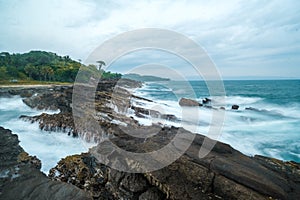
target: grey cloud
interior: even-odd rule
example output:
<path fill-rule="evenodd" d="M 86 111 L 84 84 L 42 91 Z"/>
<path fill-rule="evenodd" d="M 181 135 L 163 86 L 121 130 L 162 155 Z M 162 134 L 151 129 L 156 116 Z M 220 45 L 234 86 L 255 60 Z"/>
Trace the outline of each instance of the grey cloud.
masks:
<path fill-rule="evenodd" d="M 54 51 L 63 55 L 69 54 L 72 58 L 84 60 L 94 49 L 104 41 L 122 32 L 140 28 L 150 27 L 165 28 L 176 31 L 186 35 L 194 40 L 205 49 L 215 62 L 223 74 L 241 76 L 250 73 L 258 74 L 269 72 L 271 76 L 277 75 L 288 76 L 292 75 L 300 77 L 300 70 L 293 67 L 299 65 L 300 41 L 300 2 L 296 0 L 282 1 L 278 0 L 270 1 L 241 1 L 237 0 L 227 1 L 190 1 L 186 2 L 178 1 L 139 1 L 133 2 L 128 0 L 122 1 L 100 1 L 92 0 L 84 1 L 80 0 L 70 1 L 30 1 L 0 1 L 0 51 L 21 52 L 37 49 Z M 162 59 L 163 63 L 172 66 L 177 70 L 185 64 L 166 56 L 159 57 L 155 52 L 152 56 L 134 55 L 123 60 L 122 64 L 129 67 L 133 64 L 145 63 Z M 287 62 L 285 69 L 271 70 L 274 66 L 282 65 Z M 182 47 L 179 41 L 173 41 L 170 45 L 177 45 Z M 192 70 L 185 72 L 192 74 Z M 121 43 L 115 45 L 126 45 Z"/>

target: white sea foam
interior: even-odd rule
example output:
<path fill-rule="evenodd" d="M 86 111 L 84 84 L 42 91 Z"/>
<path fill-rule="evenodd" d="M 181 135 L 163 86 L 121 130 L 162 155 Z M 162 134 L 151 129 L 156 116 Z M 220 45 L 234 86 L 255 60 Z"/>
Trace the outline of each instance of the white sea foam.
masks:
<path fill-rule="evenodd" d="M 207 97 L 212 99 L 211 105 L 216 108 L 223 106 L 226 108 L 226 116 L 221 137 L 214 138 L 231 145 L 236 149 L 248 155 L 255 155 L 257 154 L 269 156 L 285 160 L 293 160 L 300 161 L 299 143 L 300 133 L 300 107 L 299 103 L 292 103 L 287 105 L 283 105 L 271 103 L 263 98 L 258 97 L 226 96 L 224 103 L 220 97 Z M 210 126 L 214 126 L 211 124 L 212 114 L 212 109 L 202 107 L 196 108 L 188 108 L 190 111 L 183 112 L 184 110 L 179 106 L 178 101 L 161 100 L 159 96 L 155 98 L 147 93 L 149 86 L 145 89 L 137 90 L 136 95 L 151 99 L 154 102 L 148 102 L 141 100 L 134 100 L 133 104 L 149 109 L 156 110 L 165 114 L 172 114 L 182 121 L 174 122 L 162 119 L 154 119 L 150 117 L 142 118 L 135 117 L 141 124 L 148 125 L 152 123 L 160 123 L 166 125 L 172 125 L 178 127 L 183 127 L 190 131 L 207 135 Z M 231 110 L 231 106 L 235 104 L 240 106 L 239 110 Z M 207 96 L 196 99 L 200 102 Z M 250 110 L 244 110 L 250 107 L 255 109 Z M 131 113 L 132 117 L 135 114 Z"/>
<path fill-rule="evenodd" d="M 144 115 L 144 117 L 138 117 L 135 115 L 133 110 L 129 109 L 127 114 L 132 117 L 138 121 L 142 125 L 148 126 L 152 124 L 160 124 L 166 126 L 182 127 L 190 131 L 204 134 L 208 134 L 209 125 L 211 121 L 212 113 L 213 110 L 205 108 L 191 107 L 181 107 L 178 102 L 167 100 L 156 100 L 152 102 L 145 101 L 140 99 L 132 99 L 132 105 L 142 107 L 146 109 L 158 111 L 162 114 L 170 114 L 175 116 L 180 121 L 172 121 L 162 118 L 158 118 L 152 117 L 148 115 Z"/>
<path fill-rule="evenodd" d="M 61 111 L 57 110 L 41 110 L 33 109 L 24 104 L 21 97 L 19 96 L 11 96 L 13 97 L 0 98 L 0 112 L 6 111 L 10 111 L 15 112 L 35 114 L 36 115 L 44 113 L 51 114 L 59 113 Z"/>
<path fill-rule="evenodd" d="M 43 111 L 32 109 L 30 108 L 23 103 L 21 98 L 17 96 L 10 98 L 0 98 L 0 126 L 10 129 L 13 133 L 18 135 L 22 148 L 31 155 L 35 155 L 41 160 L 42 164 L 42 171 L 47 174 L 51 168 L 55 166 L 60 159 L 65 157 L 69 155 L 78 154 L 82 152 L 87 152 L 89 148 L 96 144 L 84 142 L 82 139 L 69 136 L 65 133 L 59 132 L 48 132 L 40 130 L 37 123 L 31 124 L 20 119 L 19 118 L 20 115 L 28 115 L 32 116 L 47 112 L 47 113 L 52 114 L 60 111 L 41 110 Z"/>

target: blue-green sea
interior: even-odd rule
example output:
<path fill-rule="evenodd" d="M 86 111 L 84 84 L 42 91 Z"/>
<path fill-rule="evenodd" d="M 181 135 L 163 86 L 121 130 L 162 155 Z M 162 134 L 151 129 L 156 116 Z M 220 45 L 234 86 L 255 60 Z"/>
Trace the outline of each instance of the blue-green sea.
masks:
<path fill-rule="evenodd" d="M 183 97 L 194 99 L 200 102 L 206 97 L 212 100 L 209 105 L 218 109 L 223 106 L 226 110 L 223 128 L 218 140 L 229 144 L 240 151 L 248 155 L 253 156 L 257 154 L 273 157 L 280 159 L 300 162 L 300 80 L 246 80 L 240 81 L 236 80 L 232 81 L 224 81 L 225 95 L 225 101 L 221 103 L 220 98 L 217 94 L 210 95 L 206 82 L 202 81 L 194 81 L 184 82 L 180 81 L 152 82 L 145 83 L 143 87 L 135 91 L 135 94 L 155 101 L 154 103 L 146 102 L 134 102 L 139 105 L 168 114 L 173 114 L 183 121 L 171 123 L 166 121 L 159 122 L 176 126 L 182 126 L 194 132 L 200 133 L 206 135 L 211 124 L 212 109 L 201 107 L 196 109 L 200 114 L 199 121 L 195 121 L 192 116 L 183 116 L 181 108 L 178 103 L 179 99 Z M 145 124 L 154 122 L 154 119 L 147 119 L 151 121 L 139 118 L 140 122 Z M 240 106 L 238 110 L 232 110 L 231 106 L 235 104 Z M 197 112 L 191 110 L 191 113 Z"/>
<path fill-rule="evenodd" d="M 170 121 L 163 119 L 147 118 L 139 118 L 129 111 L 127 114 L 132 116 L 137 119 L 140 123 L 147 125 L 154 123 L 158 123 L 167 125 L 179 126 L 196 133 L 207 135 L 209 128 L 214 125 L 211 122 L 213 111 L 219 112 L 221 106 L 226 108 L 222 131 L 216 139 L 229 144 L 236 149 L 248 155 L 253 156 L 257 154 L 273 157 L 280 159 L 300 162 L 300 80 L 277 80 L 259 81 L 224 81 L 225 91 L 225 102 L 221 101 L 219 96 L 210 94 L 205 82 L 201 81 L 196 81 L 184 82 L 178 81 L 156 82 L 146 82 L 143 87 L 133 91 L 137 95 L 153 100 L 152 102 L 135 99 L 132 103 L 142 107 L 157 110 L 162 113 L 175 115 L 180 121 Z M 96 145 L 87 143 L 80 139 L 70 137 L 66 134 L 61 132 L 50 133 L 45 131 L 40 130 L 37 123 L 32 124 L 19 119 L 19 115 L 27 115 L 32 116 L 47 112 L 53 113 L 59 111 L 40 111 L 29 108 L 22 101 L 21 97 L 17 96 L 9 98 L 0 97 L 0 126 L 11 129 L 13 133 L 18 134 L 21 146 L 29 153 L 38 157 L 42 162 L 42 169 L 46 174 L 51 167 L 55 166 L 58 161 L 65 156 L 87 151 L 89 147 Z M 191 98 L 201 102 L 205 97 L 209 98 L 213 101 L 207 105 L 217 109 L 203 107 L 190 108 L 188 114 L 183 115 L 182 109 L 178 103 L 181 97 Z M 231 110 L 232 104 L 236 104 L 240 106 L 238 110 Z M 196 120 L 194 113 L 199 113 L 199 119 Z M 250 107 L 253 109 L 245 110 Z"/>

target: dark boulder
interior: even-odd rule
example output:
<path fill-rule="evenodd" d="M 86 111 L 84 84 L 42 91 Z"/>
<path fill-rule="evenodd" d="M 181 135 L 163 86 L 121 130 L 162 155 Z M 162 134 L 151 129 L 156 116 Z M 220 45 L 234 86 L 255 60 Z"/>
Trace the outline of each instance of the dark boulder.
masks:
<path fill-rule="evenodd" d="M 211 99 L 207 98 L 203 99 L 202 102 L 203 104 L 207 104 L 211 103 Z"/>
<path fill-rule="evenodd" d="M 239 106 L 237 105 L 232 105 L 232 110 L 238 110 L 239 108 Z"/>

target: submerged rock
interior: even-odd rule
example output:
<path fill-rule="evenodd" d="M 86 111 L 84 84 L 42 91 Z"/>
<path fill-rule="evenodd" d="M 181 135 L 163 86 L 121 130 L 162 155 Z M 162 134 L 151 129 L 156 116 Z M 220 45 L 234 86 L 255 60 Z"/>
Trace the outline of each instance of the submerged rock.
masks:
<path fill-rule="evenodd" d="M 261 111 L 259 109 L 251 107 L 246 107 L 245 110 L 257 111 Z"/>
<path fill-rule="evenodd" d="M 179 120 L 175 115 L 171 114 L 164 114 L 160 116 L 162 117 L 160 118 L 165 119 L 171 121 L 179 121 Z"/>

